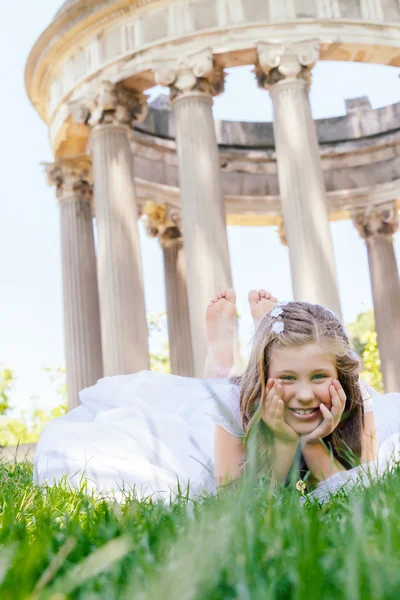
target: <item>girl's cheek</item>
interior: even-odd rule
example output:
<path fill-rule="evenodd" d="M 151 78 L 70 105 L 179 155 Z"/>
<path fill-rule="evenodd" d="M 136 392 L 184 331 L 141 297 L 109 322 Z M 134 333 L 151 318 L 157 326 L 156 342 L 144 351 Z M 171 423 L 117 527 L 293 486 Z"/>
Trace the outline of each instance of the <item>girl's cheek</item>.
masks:
<path fill-rule="evenodd" d="M 319 395 L 322 403 L 330 409 L 332 404 L 331 395 L 329 389 L 331 384 L 330 381 L 322 391 L 321 389 L 321 394 Z"/>

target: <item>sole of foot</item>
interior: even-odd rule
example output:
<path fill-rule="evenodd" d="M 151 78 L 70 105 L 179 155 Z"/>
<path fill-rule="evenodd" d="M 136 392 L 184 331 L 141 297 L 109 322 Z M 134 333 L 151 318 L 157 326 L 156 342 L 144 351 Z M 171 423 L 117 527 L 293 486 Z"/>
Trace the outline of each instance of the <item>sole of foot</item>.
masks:
<path fill-rule="evenodd" d="M 277 298 L 271 295 L 271 293 L 263 289 L 257 290 L 251 290 L 248 295 L 248 300 L 252 317 L 253 319 L 255 329 L 257 329 L 264 316 L 270 312 L 275 307 L 277 302 Z"/>
<path fill-rule="evenodd" d="M 236 304 L 236 295 L 233 289 L 230 288 L 217 294 L 210 302 L 207 308 L 206 315 L 206 325 L 209 357 L 218 371 L 229 369 L 233 366 L 234 360 L 234 354 L 233 350 L 237 311 Z"/>

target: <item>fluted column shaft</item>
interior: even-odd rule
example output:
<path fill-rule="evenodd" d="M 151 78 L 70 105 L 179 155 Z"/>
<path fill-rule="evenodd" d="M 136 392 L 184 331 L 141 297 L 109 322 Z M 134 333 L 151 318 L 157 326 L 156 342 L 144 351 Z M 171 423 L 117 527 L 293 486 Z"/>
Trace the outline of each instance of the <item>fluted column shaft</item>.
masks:
<path fill-rule="evenodd" d="M 400 387 L 400 283 L 392 236 L 378 234 L 367 239 L 367 247 L 375 314 L 376 326 L 385 392 L 398 392 Z"/>
<path fill-rule="evenodd" d="M 386 392 L 398 392 L 400 388 L 400 281 L 393 241 L 393 234 L 398 228 L 398 219 L 397 212 L 394 202 L 363 212 L 359 212 L 355 217 L 354 221 L 362 236 L 366 241 L 371 281 L 377 335 L 384 386 Z"/>
<path fill-rule="evenodd" d="M 232 286 L 232 280 L 226 226 L 226 219 L 217 143 L 212 112 L 212 98 L 204 93 L 195 91 L 179 95 L 174 102 L 181 196 L 184 249 L 188 267 L 187 276 L 190 318 L 196 376 L 203 376 L 207 350 L 204 321 L 206 308 L 210 300 L 218 291 Z"/>
<path fill-rule="evenodd" d="M 185 259 L 182 244 L 176 244 L 163 248 L 164 268 L 165 277 L 168 333 L 170 352 L 171 372 L 178 375 L 191 377 L 194 376 L 194 367 L 190 326 L 189 317 L 189 310 L 187 293 L 186 270 Z"/>
<path fill-rule="evenodd" d="M 85 159 L 76 161 L 70 160 L 60 160 L 53 165 L 45 165 L 49 183 L 57 186 L 57 195 L 60 206 L 64 328 L 67 376 L 68 409 L 75 408 L 79 402 L 78 395 L 81 390 L 95 384 L 103 375 L 99 306 L 95 250 L 91 208 L 92 188 L 90 182 L 90 166 Z"/>
<path fill-rule="evenodd" d="M 96 126 L 91 133 L 91 145 L 95 194 L 96 215 L 98 234 L 98 254 L 97 258 L 98 270 L 104 371 L 105 375 L 115 375 L 132 373 L 149 368 L 148 336 L 146 319 L 135 193 L 132 155 L 129 141 L 128 130 L 126 125 L 106 124 Z"/>
<path fill-rule="evenodd" d="M 138 92 L 126 88 L 121 84 L 104 81 L 87 91 L 85 96 L 71 103 L 71 110 L 74 120 L 90 127 L 90 146 L 92 157 L 98 242 L 97 257 L 104 372 L 107 376 L 133 373 L 149 367 L 148 337 L 144 297 L 133 168 L 133 158 L 130 145 L 133 122 L 144 119 L 147 109 L 146 99 Z"/>
<path fill-rule="evenodd" d="M 66 354 L 68 403 L 70 410 L 78 405 L 78 395 L 81 390 L 95 384 L 103 375 L 98 288 L 91 207 L 86 200 L 80 199 L 72 202 L 62 201 L 60 211 L 61 227 L 62 261 L 64 312 L 64 323 Z"/>
<path fill-rule="evenodd" d="M 205 314 L 209 301 L 219 291 L 232 286 L 232 280 L 227 237 L 225 208 L 217 142 L 212 111 L 212 97 L 222 92 L 224 88 L 224 73 L 215 63 L 212 50 L 208 48 L 196 53 L 169 61 L 161 61 L 155 69 L 156 83 L 170 87 L 175 119 L 180 184 L 184 250 L 187 268 L 187 280 L 190 322 L 194 359 L 194 369 L 196 376 L 203 377 L 207 354 Z M 238 345 L 235 341 L 236 370 L 241 366 Z"/>
<path fill-rule="evenodd" d="M 287 48 L 282 45 L 268 44 L 259 45 L 259 84 L 269 90 L 272 98 L 274 115 L 274 129 L 280 192 L 286 238 L 289 249 L 294 295 L 296 299 L 320 304 L 332 310 L 340 317 L 341 311 L 325 187 L 321 165 L 319 148 L 315 125 L 312 116 L 308 93 L 310 70 L 318 56 L 318 45 L 314 42 L 307 42 Z"/>

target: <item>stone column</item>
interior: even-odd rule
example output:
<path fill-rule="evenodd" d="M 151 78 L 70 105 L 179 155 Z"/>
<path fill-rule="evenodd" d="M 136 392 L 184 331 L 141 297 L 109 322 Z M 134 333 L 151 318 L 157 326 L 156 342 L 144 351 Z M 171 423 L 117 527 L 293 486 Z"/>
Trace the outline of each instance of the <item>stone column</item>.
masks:
<path fill-rule="evenodd" d="M 187 269 L 187 276 L 190 320 L 193 345 L 195 374 L 199 377 L 203 376 L 207 352 L 204 320 L 206 308 L 211 298 L 219 291 L 232 286 L 232 280 L 226 226 L 225 204 L 224 200 L 217 142 L 212 111 L 212 97 L 223 91 L 224 80 L 223 71 L 215 67 L 211 49 L 177 61 L 158 65 L 155 69 L 157 83 L 170 87 L 176 126 L 176 135 L 179 169 L 184 246 Z"/>
<path fill-rule="evenodd" d="M 143 217 L 147 232 L 149 236 L 158 239 L 163 252 L 167 312 L 168 332 L 170 354 L 171 372 L 176 375 L 194 377 L 194 368 L 187 289 L 186 272 L 186 266 L 183 248 L 182 229 L 180 216 L 178 212 L 170 211 L 166 204 L 158 204 L 148 201 L 143 208 Z"/>
<path fill-rule="evenodd" d="M 398 230 L 399 224 L 398 216 L 394 201 L 377 206 L 357 211 L 353 214 L 353 221 L 361 235 L 366 242 L 369 264 L 378 343 L 381 361 L 381 368 L 386 392 L 400 392 L 400 282 L 393 242 L 393 234 Z"/>
<path fill-rule="evenodd" d="M 59 159 L 53 164 L 44 164 L 49 185 L 55 185 L 60 208 L 64 319 L 64 331 L 66 354 L 68 405 L 69 409 L 75 408 L 79 403 L 78 396 L 79 391 L 96 383 L 103 375 L 101 335 L 95 250 L 92 220 L 92 200 L 91 167 L 87 157 L 73 159 Z"/>
<path fill-rule="evenodd" d="M 134 181 L 133 160 L 130 145 L 130 138 L 133 120 L 143 119 L 145 112 L 145 101 L 141 94 L 126 89 L 119 84 L 115 85 L 104 81 L 97 89 L 72 105 L 72 112 L 76 121 L 89 124 L 90 130 L 90 146 L 92 155 L 98 240 L 98 272 L 104 372 L 107 376 L 132 373 L 149 368 L 148 336 L 146 319 Z"/>
<path fill-rule="evenodd" d="M 260 87 L 269 90 L 273 102 L 275 143 L 277 155 L 279 182 L 284 224 L 289 250 L 295 299 L 318 303 L 332 310 L 340 317 L 341 312 L 332 241 L 329 224 L 328 208 L 315 125 L 312 116 L 308 93 L 311 77 L 311 69 L 319 57 L 319 43 L 313 40 L 287 46 L 282 44 L 258 43 L 258 62 L 256 73 Z"/>

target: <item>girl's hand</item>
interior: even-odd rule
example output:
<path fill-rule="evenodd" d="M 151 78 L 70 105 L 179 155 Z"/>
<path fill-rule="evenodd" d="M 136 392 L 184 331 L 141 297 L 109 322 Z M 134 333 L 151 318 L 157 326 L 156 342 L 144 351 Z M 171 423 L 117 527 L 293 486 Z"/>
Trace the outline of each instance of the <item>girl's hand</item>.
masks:
<path fill-rule="evenodd" d="M 319 407 L 324 418 L 314 431 L 307 435 L 301 436 L 301 442 L 302 446 L 315 444 L 332 433 L 336 428 L 340 422 L 346 403 L 346 395 L 339 381 L 334 378 L 329 388 L 332 406 L 330 411 L 322 402 Z"/>
<path fill-rule="evenodd" d="M 284 420 L 284 403 L 282 398 L 283 392 L 283 387 L 281 383 L 272 379 L 268 379 L 264 397 L 262 401 L 262 418 L 264 422 L 271 430 L 276 438 L 286 443 L 293 443 L 297 445 L 300 437 Z"/>

